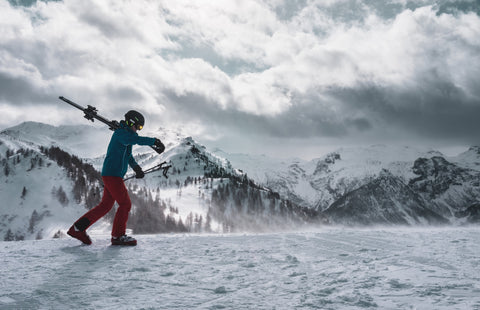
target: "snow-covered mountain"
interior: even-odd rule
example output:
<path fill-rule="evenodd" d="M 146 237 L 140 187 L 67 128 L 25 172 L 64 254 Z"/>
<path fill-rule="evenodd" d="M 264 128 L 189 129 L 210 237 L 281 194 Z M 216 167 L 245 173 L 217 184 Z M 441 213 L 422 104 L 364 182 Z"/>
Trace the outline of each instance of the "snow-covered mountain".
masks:
<path fill-rule="evenodd" d="M 168 148 L 160 156 L 148 147 L 134 147 L 135 157 L 144 170 L 165 161 L 171 166 L 167 180 L 159 170 L 140 180 L 127 180 L 133 203 L 129 224 L 134 233 L 150 233 L 174 231 L 234 231 L 251 230 L 260 231 L 293 227 L 307 223 L 382 224 L 434 224 L 478 222 L 480 194 L 480 147 L 473 147 L 456 157 L 447 157 L 435 150 L 377 145 L 360 148 L 343 148 L 319 158 L 308 161 L 296 158 L 280 159 L 244 154 L 229 154 L 218 149 L 211 151 L 194 140 L 175 131 L 161 128 L 144 135 L 160 137 Z M 102 184 L 99 172 L 111 132 L 102 127 L 86 126 L 53 126 L 39 123 L 27 122 L 0 132 L 0 198 L 3 204 L 0 214 L 0 234 L 4 239 L 39 238 L 60 235 L 79 216 L 100 201 Z M 95 225 L 95 229 L 103 234 L 109 228 L 108 220 Z"/>
<path fill-rule="evenodd" d="M 368 224 L 391 223 L 406 225 L 423 224 L 446 224 L 448 220 L 430 209 L 427 202 L 414 190 L 409 186 L 399 177 L 394 175 L 387 170 L 383 170 L 378 177 L 354 190 L 344 195 L 330 206 L 325 212 L 329 217 L 337 222 L 344 224 Z"/>
<path fill-rule="evenodd" d="M 246 155 L 228 154 L 221 154 L 230 160 L 234 166 L 240 167 L 250 176 L 259 182 L 271 188 L 299 204 L 304 206 L 313 207 L 322 211 L 343 195 L 378 176 L 383 169 L 387 169 L 391 171 L 405 179 L 412 177 L 411 164 L 417 158 L 426 156 L 441 155 L 440 153 L 432 150 L 420 150 L 409 147 L 388 147 L 384 145 L 375 145 L 370 147 L 356 148 L 343 148 L 319 158 L 309 161 L 305 161 L 297 158 L 289 160 L 274 160 L 264 157 L 250 157 Z M 260 162 L 261 169 L 256 164 Z"/>
<path fill-rule="evenodd" d="M 0 220 L 0 236 L 7 240 L 13 240 L 51 237 L 75 218 L 84 213 L 85 200 L 75 195 L 75 177 L 47 156 L 41 153 L 39 148 L 35 146 L 2 133 L 0 137 L 0 197 L 1 201 Z"/>
<path fill-rule="evenodd" d="M 472 146 L 466 151 L 456 156 L 449 159 L 452 162 L 456 164 L 461 167 L 470 169 L 475 170 L 480 170 L 480 146 Z"/>
<path fill-rule="evenodd" d="M 475 221 L 475 216 L 470 214 L 476 210 L 472 205 L 480 201 L 480 147 L 472 147 L 467 151 L 455 157 L 448 157 L 435 150 L 396 146 L 374 145 L 369 147 L 355 148 L 343 148 L 319 158 L 309 161 L 304 161 L 299 159 L 271 161 L 270 165 L 266 164 L 270 160 L 261 156 L 262 168 L 257 168 L 258 157 L 251 157 L 251 163 L 247 155 L 221 154 L 229 158 L 233 165 L 240 168 L 259 182 L 299 205 L 315 209 L 325 215 L 331 223 L 384 224 L 400 224 L 458 222 Z"/>
<path fill-rule="evenodd" d="M 162 171 L 157 171 L 140 180 L 132 179 L 127 181 L 133 205 L 128 225 L 135 233 L 151 233 L 175 231 L 235 231 L 248 229 L 263 230 L 269 227 L 281 227 L 305 222 L 312 218 L 311 212 L 284 200 L 270 190 L 255 183 L 239 170 L 233 168 L 229 161 L 210 152 L 191 137 L 184 137 L 174 132 L 161 129 L 148 135 L 159 137 L 168 148 L 161 156 L 148 147 L 135 147 L 134 152 L 138 163 L 145 169 L 166 161 L 171 167 L 168 172 L 168 179 L 163 176 Z M 99 172 L 104 156 L 99 150 L 106 149 L 111 132 L 88 126 L 66 126 L 56 127 L 40 123 L 26 122 L 0 132 L 0 184 L 0 198 L 4 202 L 0 214 L 0 236 L 7 240 L 42 238 L 61 235 L 71 223 L 88 209 L 96 205 L 101 198 L 102 184 Z M 101 234 L 110 228 L 108 223 L 100 222 L 93 227 Z M 107 222 L 112 218 L 112 213 L 105 218 Z"/>
<path fill-rule="evenodd" d="M 38 146 L 57 146 L 68 152 L 81 158 L 95 158 L 103 155 L 107 147 L 101 145 L 98 141 L 108 141 L 111 134 L 110 131 L 90 125 L 62 126 L 53 126 L 36 122 L 25 122 L 16 126 L 6 129 L 1 132 L 3 138 L 12 141 L 11 148 L 34 148 Z"/>

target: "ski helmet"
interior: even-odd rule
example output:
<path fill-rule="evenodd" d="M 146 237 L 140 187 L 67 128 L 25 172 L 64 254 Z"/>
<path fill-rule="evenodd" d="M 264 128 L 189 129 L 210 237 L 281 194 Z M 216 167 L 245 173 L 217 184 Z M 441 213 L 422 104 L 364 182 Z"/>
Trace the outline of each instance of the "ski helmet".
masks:
<path fill-rule="evenodd" d="M 134 110 L 129 110 L 125 115 L 125 120 L 127 125 L 131 127 L 135 125 L 136 126 L 138 130 L 141 130 L 143 128 L 145 121 L 145 120 L 142 114 Z"/>

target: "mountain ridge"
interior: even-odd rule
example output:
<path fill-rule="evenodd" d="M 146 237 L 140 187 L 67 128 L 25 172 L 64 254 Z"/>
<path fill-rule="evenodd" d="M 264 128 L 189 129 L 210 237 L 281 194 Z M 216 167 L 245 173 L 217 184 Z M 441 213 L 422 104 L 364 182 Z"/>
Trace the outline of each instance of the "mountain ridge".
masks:
<path fill-rule="evenodd" d="M 145 169 L 166 160 L 172 167 L 166 179 L 159 170 L 140 180 L 133 179 L 126 182 L 133 203 L 129 224 L 133 233 L 184 232 L 226 232 L 246 230 L 262 204 L 272 206 L 264 214 L 265 227 L 269 226 L 268 221 L 278 227 L 296 225 L 310 220 L 304 213 L 295 211 L 298 207 L 285 201 L 266 188 L 257 184 L 239 170 L 233 168 L 227 160 L 210 153 L 205 147 L 195 142 L 193 138 L 174 135 L 174 139 L 165 142 L 170 146 L 160 156 L 149 148 L 136 147 L 134 153 L 137 161 Z M 88 138 L 67 135 L 59 138 L 55 133 L 63 128 L 37 123 L 28 122 L 0 132 L 0 158 L 1 164 L 0 181 L 8 184 L 0 193 L 0 197 L 8 196 L 7 205 L 0 212 L 0 232 L 6 240 L 30 239 L 62 234 L 77 217 L 97 203 L 101 196 L 100 171 L 101 163 L 99 159 L 78 158 L 58 146 L 71 150 L 78 146 L 75 140 Z M 234 205 L 220 196 L 218 201 L 213 201 L 212 194 L 222 185 L 237 186 L 245 195 Z M 254 196 L 259 208 L 242 208 Z M 111 216 L 97 226 L 104 233 Z M 89 181 L 88 173 L 97 170 L 96 181 Z M 83 127 L 71 126 L 71 133 Z M 21 136 L 31 134 L 28 140 Z M 236 213 L 237 219 L 228 215 Z M 263 226 L 260 221 L 256 228 Z M 272 223 L 269 218 L 277 219 Z"/>
<path fill-rule="evenodd" d="M 355 225 L 386 224 L 402 225 L 455 224 L 474 222 L 478 219 L 476 206 L 480 200 L 480 148 L 475 146 L 454 157 L 448 157 L 433 149 L 379 145 L 357 148 L 342 148 L 309 161 L 298 158 L 281 159 L 243 154 L 229 154 L 219 149 L 211 151 L 190 137 L 160 128 L 156 132 L 144 134 L 161 137 L 167 146 L 166 151 L 159 156 L 148 147 L 134 147 L 134 155 L 144 170 L 165 160 L 172 165 L 168 180 L 159 173 L 150 174 L 146 179 L 127 181 L 131 195 L 137 195 L 136 203 L 155 220 L 145 224 L 132 213 L 132 222 L 138 232 L 167 232 L 166 222 L 172 230 L 216 231 L 267 230 L 306 224 L 319 225 L 323 223 Z M 84 212 L 85 198 L 75 200 L 73 193 L 82 179 L 71 179 L 72 174 L 47 157 L 44 149 L 57 147 L 68 156 L 78 156 L 80 161 L 100 170 L 111 131 L 86 125 L 57 127 L 43 123 L 26 122 L 0 131 L 1 181 L 8 185 L 0 193 L 0 197 L 13 206 L 9 209 L 29 205 L 28 199 L 37 189 L 42 206 L 35 207 L 31 201 L 28 212 L 0 213 L 0 234 L 18 222 L 10 236 L 29 230 L 29 222 L 34 222 L 41 231 L 41 223 L 53 217 L 60 223 L 55 229 L 72 221 L 79 213 Z M 43 234 L 51 236 L 53 230 L 43 227 Z M 64 219 L 57 219 L 60 212 L 65 213 Z M 95 193 L 100 197 L 101 190 L 95 189 Z M 93 183 L 87 186 L 101 187 Z M 10 191 L 19 193 L 11 196 Z M 44 183 L 37 180 L 44 177 Z"/>

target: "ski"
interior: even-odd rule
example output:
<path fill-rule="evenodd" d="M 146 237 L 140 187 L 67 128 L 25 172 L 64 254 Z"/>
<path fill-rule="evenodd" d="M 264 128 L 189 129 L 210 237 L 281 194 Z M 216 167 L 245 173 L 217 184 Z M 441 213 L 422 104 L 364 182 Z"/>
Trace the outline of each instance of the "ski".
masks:
<path fill-rule="evenodd" d="M 108 128 L 113 131 L 119 128 L 120 124 L 117 121 L 113 120 L 111 121 L 97 114 L 98 110 L 94 107 L 89 105 L 85 108 L 70 100 L 60 95 L 59 99 L 83 111 L 84 113 L 84 117 L 88 120 L 94 122 L 94 119 L 96 119 L 110 127 Z"/>
<path fill-rule="evenodd" d="M 113 131 L 119 128 L 121 124 L 117 121 L 113 120 L 109 120 L 105 118 L 98 114 L 98 112 L 97 108 L 90 105 L 87 105 L 87 109 L 78 104 L 60 95 L 59 99 L 67 103 L 84 112 L 84 117 L 88 120 L 94 122 L 94 118 L 105 124 L 109 127 L 109 129 Z M 158 153 L 160 153 L 164 150 L 159 150 L 155 145 L 149 146 Z"/>

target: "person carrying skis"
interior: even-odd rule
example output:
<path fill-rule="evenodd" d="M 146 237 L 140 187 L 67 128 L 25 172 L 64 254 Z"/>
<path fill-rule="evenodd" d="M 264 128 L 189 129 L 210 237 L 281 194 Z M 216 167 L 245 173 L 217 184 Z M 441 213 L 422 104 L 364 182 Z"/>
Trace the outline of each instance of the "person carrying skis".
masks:
<path fill-rule="evenodd" d="M 104 216 L 111 210 L 116 200 L 119 206 L 114 218 L 111 241 L 112 245 L 126 245 L 135 246 L 138 242 L 132 237 L 126 235 L 126 226 L 131 205 L 131 201 L 129 197 L 127 189 L 124 183 L 123 178 L 128 169 L 128 165 L 133 168 L 136 174 L 136 178 L 143 178 L 144 174 L 143 170 L 137 163 L 132 155 L 132 145 L 145 145 L 152 146 L 160 155 L 166 148 L 159 139 L 155 138 L 138 136 L 137 132 L 143 128 L 145 120 L 142 114 L 136 111 L 132 110 L 125 113 L 125 120 L 120 122 L 119 128 L 115 130 L 111 138 L 103 165 L 102 172 L 102 180 L 104 184 L 104 192 L 100 203 L 77 220 L 70 228 L 66 234 L 81 241 L 89 246 L 92 242 L 86 231 L 91 225 Z"/>

